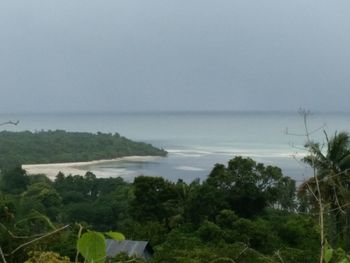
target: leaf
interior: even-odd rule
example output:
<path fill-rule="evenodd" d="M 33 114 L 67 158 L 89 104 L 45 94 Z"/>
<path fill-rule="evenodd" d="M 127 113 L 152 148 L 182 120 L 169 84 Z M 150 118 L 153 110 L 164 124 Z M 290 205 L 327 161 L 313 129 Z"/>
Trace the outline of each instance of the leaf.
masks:
<path fill-rule="evenodd" d="M 114 232 L 108 231 L 110 232 L 106 232 L 105 235 L 106 235 L 113 239 L 117 241 L 120 241 L 125 240 L 125 236 L 122 233 L 118 232 Z"/>
<path fill-rule="evenodd" d="M 77 243 L 77 248 L 79 252 L 84 257 L 87 262 L 92 263 L 102 263 L 105 261 L 106 253 L 106 245 L 104 235 L 98 232 L 90 231 L 92 232 L 84 233 L 80 238 Z"/>
<path fill-rule="evenodd" d="M 333 253 L 333 249 L 331 248 L 325 248 L 324 255 L 324 259 L 325 263 L 329 263 L 332 258 Z"/>

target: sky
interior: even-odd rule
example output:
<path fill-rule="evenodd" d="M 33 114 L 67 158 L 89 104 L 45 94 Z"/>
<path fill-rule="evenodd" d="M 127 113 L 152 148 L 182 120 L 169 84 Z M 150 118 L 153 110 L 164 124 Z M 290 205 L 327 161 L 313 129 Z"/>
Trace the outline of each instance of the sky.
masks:
<path fill-rule="evenodd" d="M 295 111 L 300 107 L 316 111 L 350 111 L 350 0 L 292 0 L 238 0 L 98 0 L 0 0 L 0 112 L 85 112 L 202 110 L 265 111 Z"/>

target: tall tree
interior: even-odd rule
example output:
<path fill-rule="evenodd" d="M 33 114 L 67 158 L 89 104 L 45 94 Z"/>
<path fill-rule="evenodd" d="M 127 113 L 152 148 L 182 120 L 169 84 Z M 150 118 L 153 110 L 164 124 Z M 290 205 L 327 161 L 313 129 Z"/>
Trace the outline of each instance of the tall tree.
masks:
<path fill-rule="evenodd" d="M 273 166 L 266 166 L 256 162 L 250 158 L 244 158 L 239 156 L 229 161 L 228 166 L 217 164 L 210 174 L 206 182 L 210 185 L 218 189 L 225 194 L 225 200 L 229 206 L 228 208 L 234 210 L 238 215 L 249 217 L 259 214 L 266 207 L 272 207 L 278 205 L 284 209 L 292 209 L 294 205 L 295 182 L 291 178 L 283 176 L 281 169 Z M 283 187 L 284 191 L 280 191 Z"/>
<path fill-rule="evenodd" d="M 325 145 L 315 142 L 309 142 L 306 146 L 310 154 L 304 158 L 305 162 L 315 169 L 316 177 L 313 177 L 308 180 L 299 187 L 298 195 L 305 200 L 306 199 L 311 209 L 315 207 L 316 205 L 313 195 L 317 194 L 316 179 L 319 181 L 319 187 L 324 205 L 328 208 L 329 214 L 335 221 L 335 236 L 341 239 L 347 239 L 345 235 L 346 230 L 350 225 L 350 156 L 350 135 L 346 132 L 336 133 L 330 139 L 326 133 L 325 134 L 326 141 Z"/>
<path fill-rule="evenodd" d="M 1 171 L 0 178 L 0 190 L 4 192 L 5 193 L 14 194 L 18 194 L 26 190 L 27 186 L 29 183 L 29 179 L 27 175 L 26 176 L 26 171 L 21 168 L 21 166 L 16 166 L 16 167 L 9 170 Z"/>
<path fill-rule="evenodd" d="M 178 200 L 178 193 L 175 184 L 168 181 L 161 177 L 156 177 L 140 176 L 135 178 L 133 185 L 134 187 L 134 198 L 131 203 L 131 211 L 135 219 L 140 221 L 155 220 L 159 222 L 164 222 L 167 227 L 169 227 L 169 222 L 170 218 L 178 214 L 178 210 L 177 206 Z"/>

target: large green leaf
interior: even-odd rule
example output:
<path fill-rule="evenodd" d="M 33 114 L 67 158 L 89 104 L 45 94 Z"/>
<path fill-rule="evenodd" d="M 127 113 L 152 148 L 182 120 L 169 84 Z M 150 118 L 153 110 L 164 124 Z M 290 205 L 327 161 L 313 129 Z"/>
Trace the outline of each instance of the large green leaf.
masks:
<path fill-rule="evenodd" d="M 117 232 L 113 232 L 109 231 L 110 232 L 107 232 L 104 234 L 111 238 L 117 241 L 120 241 L 125 240 L 125 236 L 121 233 Z"/>
<path fill-rule="evenodd" d="M 106 245 L 104 236 L 100 233 L 91 231 L 91 232 L 84 233 L 78 241 L 77 246 L 78 250 L 88 263 L 103 263 L 105 259 L 106 255 Z"/>
<path fill-rule="evenodd" d="M 329 263 L 332 258 L 333 254 L 333 249 L 328 247 L 329 246 L 327 246 L 324 251 L 324 259 L 325 263 Z"/>

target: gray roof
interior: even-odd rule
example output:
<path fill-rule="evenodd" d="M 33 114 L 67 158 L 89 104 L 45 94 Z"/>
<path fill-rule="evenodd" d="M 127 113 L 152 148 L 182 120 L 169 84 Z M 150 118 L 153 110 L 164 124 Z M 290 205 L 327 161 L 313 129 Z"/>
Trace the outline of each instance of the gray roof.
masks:
<path fill-rule="evenodd" d="M 110 239 L 106 239 L 106 245 L 107 249 L 106 252 L 108 257 L 113 257 L 122 252 L 126 253 L 129 257 L 134 256 L 143 258 L 148 242 L 146 241 L 137 241 L 131 240 L 117 241 Z"/>

